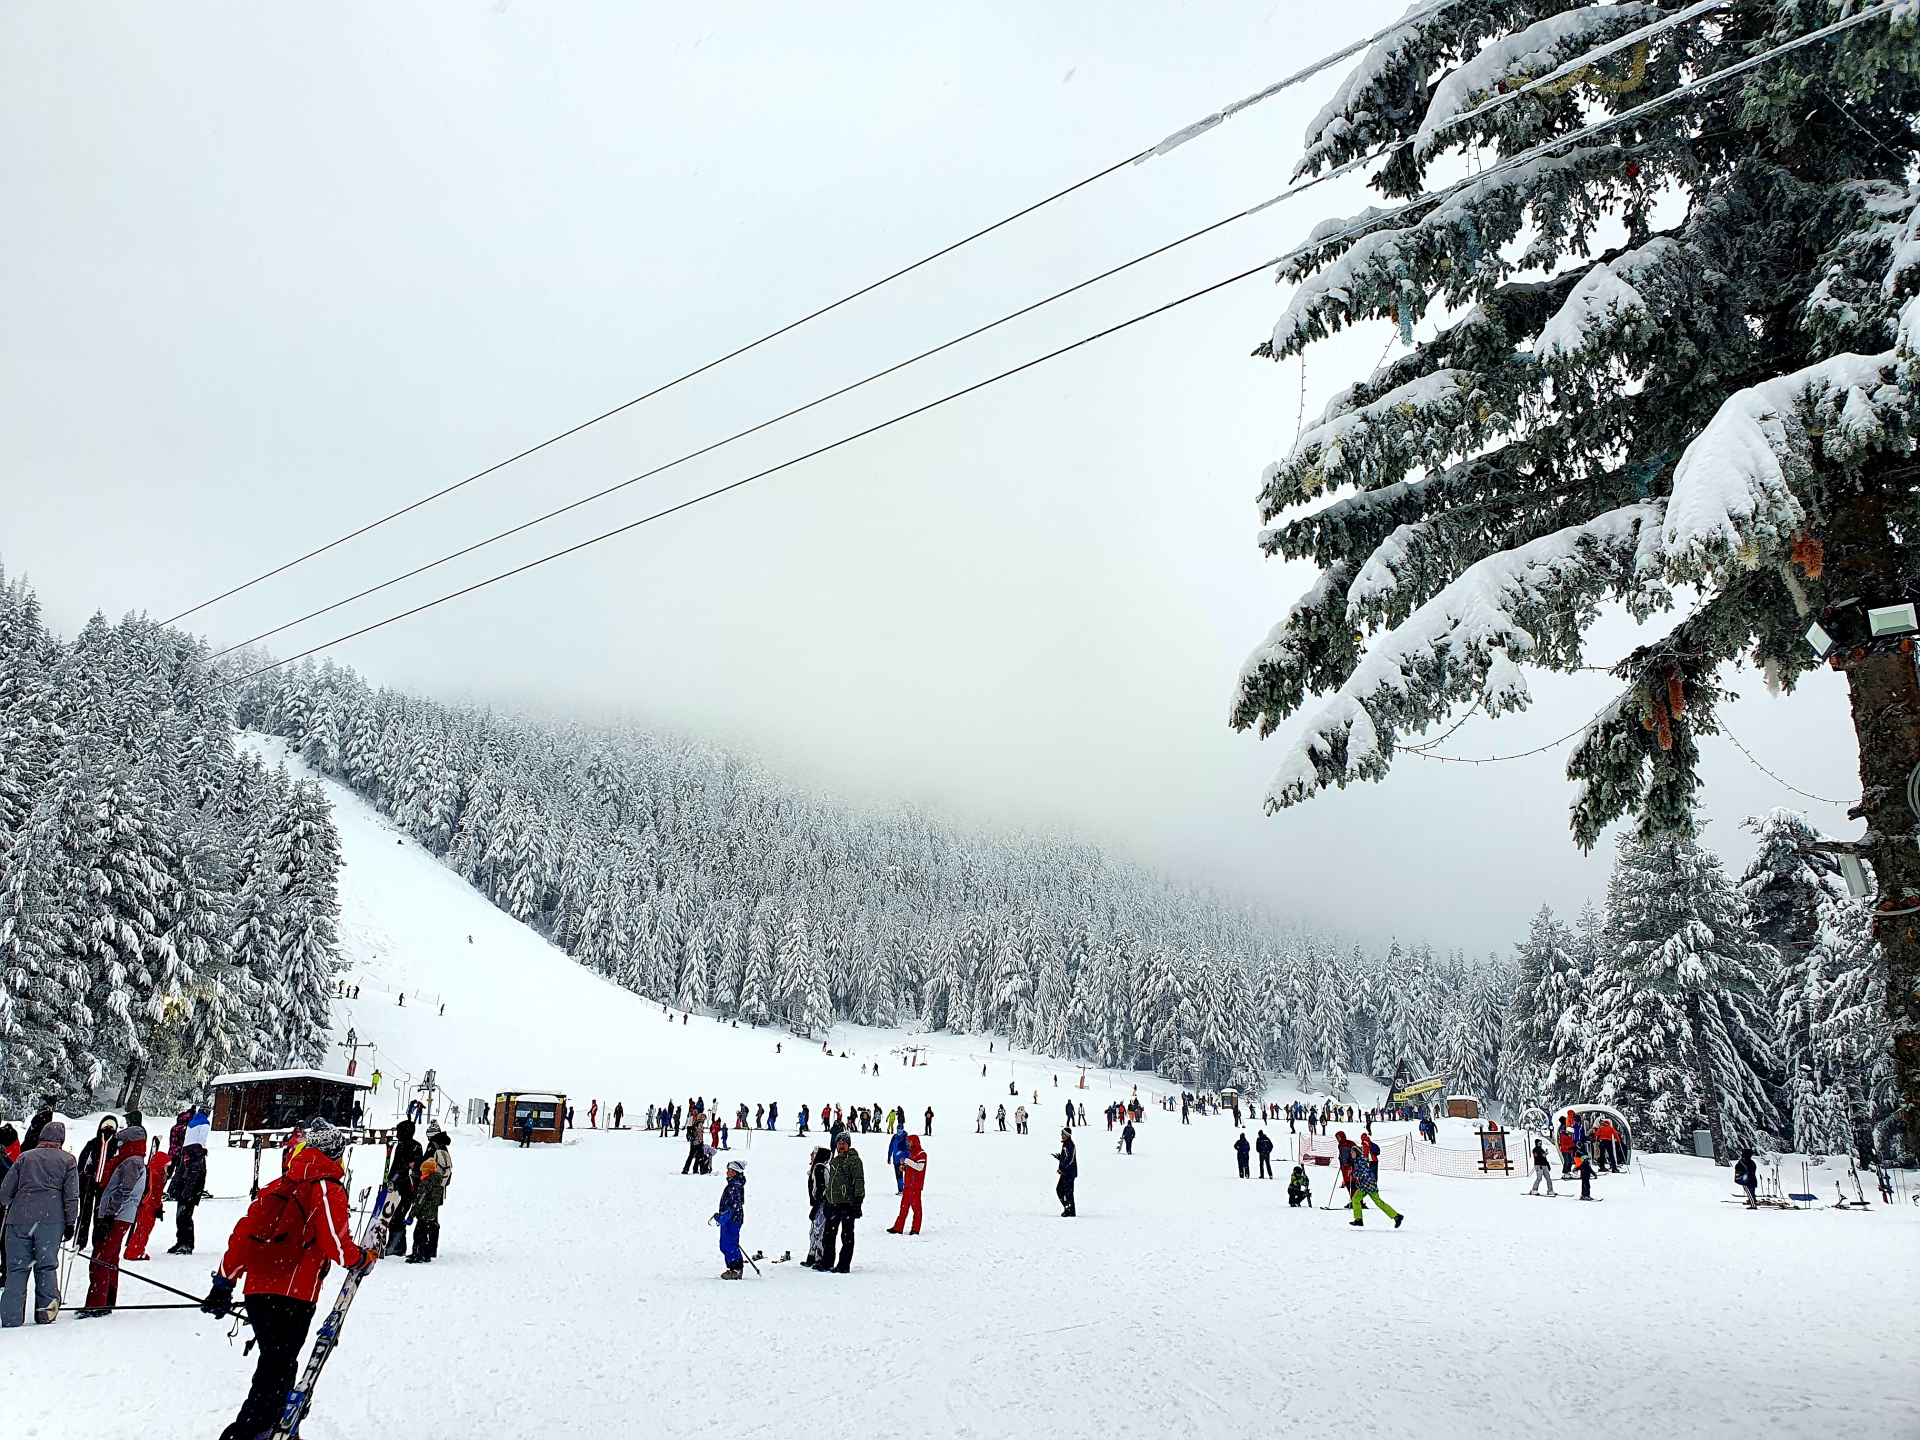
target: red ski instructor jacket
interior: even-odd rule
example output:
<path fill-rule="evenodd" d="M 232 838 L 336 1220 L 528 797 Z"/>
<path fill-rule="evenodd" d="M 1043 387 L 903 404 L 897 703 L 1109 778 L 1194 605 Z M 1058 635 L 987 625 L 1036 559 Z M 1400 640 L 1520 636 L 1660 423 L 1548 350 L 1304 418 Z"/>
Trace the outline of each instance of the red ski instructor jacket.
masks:
<path fill-rule="evenodd" d="M 316 1301 L 330 1261 L 352 1268 L 366 1256 L 350 1237 L 348 1200 L 340 1163 L 309 1147 L 292 1156 L 285 1175 L 265 1186 L 232 1233 L 218 1273 L 236 1282 L 245 1275 L 245 1293 L 281 1295 L 304 1301 Z"/>

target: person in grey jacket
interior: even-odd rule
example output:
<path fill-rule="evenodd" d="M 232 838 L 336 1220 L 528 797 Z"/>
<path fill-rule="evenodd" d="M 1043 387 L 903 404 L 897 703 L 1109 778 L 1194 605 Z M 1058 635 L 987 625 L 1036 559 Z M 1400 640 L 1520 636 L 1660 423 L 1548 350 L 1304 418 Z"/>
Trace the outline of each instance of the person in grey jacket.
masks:
<path fill-rule="evenodd" d="M 8 1211 L 4 1242 L 7 1253 L 7 1281 L 0 1302 L 0 1327 L 11 1328 L 24 1325 L 27 1278 L 31 1269 L 35 1283 L 35 1323 L 46 1324 L 55 1320 L 59 1302 L 57 1262 L 61 1239 L 73 1235 L 78 1216 L 79 1181 L 76 1159 L 65 1151 L 65 1125 L 54 1119 L 42 1126 L 38 1146 L 22 1154 L 0 1183 L 0 1206 Z"/>
<path fill-rule="evenodd" d="M 120 1133 L 115 1147 L 111 1169 L 97 1205 L 94 1245 L 86 1306 L 76 1313 L 76 1318 L 93 1318 L 109 1314 L 117 1301 L 117 1286 L 123 1241 L 130 1230 L 147 1185 L 147 1134 L 140 1124 L 131 1124 Z"/>

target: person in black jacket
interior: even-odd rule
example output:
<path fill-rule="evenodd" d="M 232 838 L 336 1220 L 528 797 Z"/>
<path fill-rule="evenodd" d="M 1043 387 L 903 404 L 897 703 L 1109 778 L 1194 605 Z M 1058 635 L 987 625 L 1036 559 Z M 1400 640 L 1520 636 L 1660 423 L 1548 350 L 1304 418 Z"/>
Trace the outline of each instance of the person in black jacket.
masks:
<path fill-rule="evenodd" d="M 1258 1133 L 1254 1148 L 1258 1154 L 1259 1172 L 1260 1178 L 1273 1178 L 1271 1155 L 1273 1148 L 1273 1142 L 1262 1129 Z"/>
<path fill-rule="evenodd" d="M 99 1193 L 105 1185 L 119 1125 L 112 1115 L 102 1118 L 95 1137 L 84 1146 L 78 1158 L 79 1188 L 79 1205 L 73 1247 L 83 1251 L 88 1247 Z"/>
<path fill-rule="evenodd" d="M 807 1189 L 810 1219 L 808 1256 L 803 1263 L 808 1268 L 820 1269 L 826 1219 L 825 1200 L 830 1168 L 830 1153 L 826 1146 L 816 1146 L 812 1153 L 807 1170 Z"/>
<path fill-rule="evenodd" d="M 386 1180 L 388 1190 L 400 1197 L 390 1222 L 390 1241 L 387 1254 L 404 1257 L 407 1253 L 407 1237 L 406 1226 L 412 1204 L 417 1191 L 419 1167 L 424 1156 L 423 1146 L 414 1138 L 415 1126 L 412 1120 L 403 1120 L 395 1126 L 396 1141 Z"/>
<path fill-rule="evenodd" d="M 1055 1193 L 1063 1205 L 1062 1218 L 1076 1217 L 1075 1184 L 1077 1177 L 1077 1156 L 1070 1130 L 1062 1129 L 1062 1150 L 1052 1155 L 1058 1163 L 1058 1179 Z"/>
<path fill-rule="evenodd" d="M 1233 1145 L 1237 1158 L 1238 1172 L 1239 1178 L 1250 1178 L 1249 1161 L 1250 1143 L 1242 1131 L 1237 1137 Z"/>
<path fill-rule="evenodd" d="M 199 1143 L 185 1144 L 173 1169 L 165 1196 L 175 1204 L 176 1241 L 167 1253 L 187 1255 L 193 1253 L 196 1239 L 193 1215 L 204 1190 L 207 1166 L 206 1149 Z"/>
<path fill-rule="evenodd" d="M 1757 1168 L 1753 1152 L 1749 1149 L 1743 1150 L 1734 1168 L 1734 1177 L 1736 1184 L 1746 1192 L 1746 1208 L 1757 1208 Z"/>

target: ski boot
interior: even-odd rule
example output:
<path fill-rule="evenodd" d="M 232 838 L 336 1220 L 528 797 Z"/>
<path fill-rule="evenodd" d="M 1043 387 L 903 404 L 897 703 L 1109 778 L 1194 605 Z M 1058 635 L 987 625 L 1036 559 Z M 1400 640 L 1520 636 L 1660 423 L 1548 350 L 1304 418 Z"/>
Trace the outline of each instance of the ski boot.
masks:
<path fill-rule="evenodd" d="M 736 1281 L 741 1279 L 743 1272 L 741 1268 L 737 1266 L 731 1266 L 722 1272 L 721 1278 L 724 1280 L 732 1280 Z"/>

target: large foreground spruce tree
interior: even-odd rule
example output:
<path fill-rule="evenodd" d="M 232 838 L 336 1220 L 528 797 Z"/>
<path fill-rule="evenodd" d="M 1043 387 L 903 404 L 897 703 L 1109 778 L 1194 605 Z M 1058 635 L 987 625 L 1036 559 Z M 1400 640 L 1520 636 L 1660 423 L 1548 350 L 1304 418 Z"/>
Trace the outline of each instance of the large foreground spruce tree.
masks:
<path fill-rule="evenodd" d="M 1243 667 L 1232 722 L 1265 733 L 1319 697 L 1267 796 L 1277 810 L 1331 786 L 1384 777 L 1403 739 L 1471 706 L 1496 715 L 1529 703 L 1524 668 L 1586 664 L 1581 637 L 1607 600 L 1644 618 L 1679 607 L 1679 624 L 1617 662 L 1621 692 L 1574 746 L 1572 833 L 1583 847 L 1624 816 L 1648 839 L 1691 834 L 1700 735 L 1712 734 L 1728 663 L 1750 662 L 1785 689 L 1822 662 L 1803 637 L 1817 618 L 1840 643 L 1828 662 L 1847 679 L 1861 758 L 1863 853 L 1878 879 L 1874 932 L 1885 957 L 1901 1106 L 1910 1145 L 1920 1104 L 1920 912 L 1920 827 L 1905 788 L 1920 759 L 1920 686 L 1910 643 L 1868 637 L 1861 606 L 1920 597 L 1915 383 L 1920 380 L 1920 237 L 1916 232 L 1916 5 L 1881 5 L 1866 22 L 1650 108 L 1700 79 L 1872 7 L 1829 0 L 1739 0 L 1678 19 L 1681 3 L 1462 0 L 1426 13 L 1374 46 L 1308 131 L 1303 175 L 1373 154 L 1380 209 L 1326 224 L 1279 276 L 1296 287 L 1262 354 L 1283 360 L 1347 325 L 1382 319 L 1398 324 L 1406 353 L 1340 393 L 1263 477 L 1267 553 L 1314 560 L 1322 574 Z M 1566 143 L 1509 167 L 1501 164 L 1560 136 Z"/>

